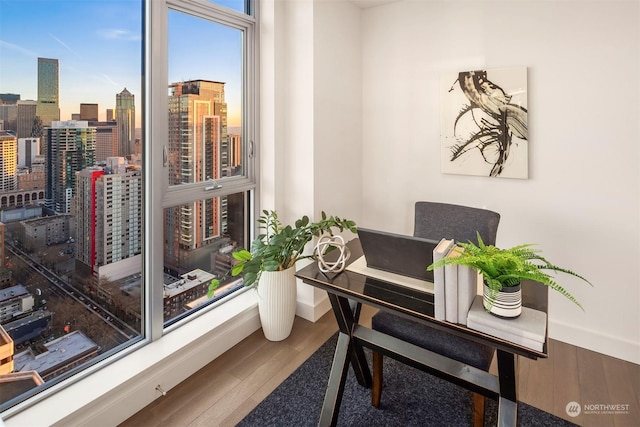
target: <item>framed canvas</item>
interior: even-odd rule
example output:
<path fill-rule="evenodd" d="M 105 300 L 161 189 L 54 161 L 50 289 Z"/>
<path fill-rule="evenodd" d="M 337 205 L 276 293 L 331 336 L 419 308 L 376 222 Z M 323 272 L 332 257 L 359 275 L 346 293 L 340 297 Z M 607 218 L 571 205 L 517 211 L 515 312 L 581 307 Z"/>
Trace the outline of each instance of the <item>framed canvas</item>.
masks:
<path fill-rule="evenodd" d="M 441 169 L 442 173 L 526 179 L 528 178 L 528 118 L 527 95 L 527 67 L 522 67 L 467 71 L 443 75 L 441 81 Z"/>

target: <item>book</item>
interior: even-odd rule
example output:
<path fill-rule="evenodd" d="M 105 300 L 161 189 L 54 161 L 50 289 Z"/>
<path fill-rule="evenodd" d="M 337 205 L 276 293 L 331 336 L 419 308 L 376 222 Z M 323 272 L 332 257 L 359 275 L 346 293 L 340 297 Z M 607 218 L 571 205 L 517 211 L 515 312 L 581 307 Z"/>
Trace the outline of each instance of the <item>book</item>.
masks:
<path fill-rule="evenodd" d="M 483 325 L 477 328 L 472 328 L 477 330 L 496 337 L 501 338 L 516 344 L 524 346 L 537 351 L 543 351 L 544 342 L 534 340 L 529 338 L 514 334 L 510 334 L 498 329 Z"/>
<path fill-rule="evenodd" d="M 447 265 L 444 267 L 445 279 L 445 320 L 450 322 L 457 323 L 458 321 L 458 265 Z M 454 244 L 445 257 L 449 258 L 460 256 L 462 248 Z"/>
<path fill-rule="evenodd" d="M 478 275 L 476 270 L 468 266 L 461 265 L 457 265 L 458 269 L 457 275 L 458 283 L 458 308 L 457 306 L 458 318 L 457 323 L 467 325 L 467 317 L 471 306 L 478 292 Z M 460 248 L 462 252 L 465 249 Z"/>
<path fill-rule="evenodd" d="M 434 270 L 434 317 L 438 320 L 445 320 L 445 268 L 443 267 Z M 443 258 L 449 251 L 454 244 L 455 243 L 453 239 L 448 239 L 442 238 L 433 251 L 433 263 Z"/>
<path fill-rule="evenodd" d="M 547 314 L 538 310 L 523 306 L 521 315 L 517 318 L 509 319 L 500 318 L 489 313 L 484 308 L 482 303 L 483 295 L 477 295 L 474 300 L 468 314 L 467 323 L 468 327 L 508 341 L 516 343 L 541 352 L 546 339 L 547 319 Z"/>

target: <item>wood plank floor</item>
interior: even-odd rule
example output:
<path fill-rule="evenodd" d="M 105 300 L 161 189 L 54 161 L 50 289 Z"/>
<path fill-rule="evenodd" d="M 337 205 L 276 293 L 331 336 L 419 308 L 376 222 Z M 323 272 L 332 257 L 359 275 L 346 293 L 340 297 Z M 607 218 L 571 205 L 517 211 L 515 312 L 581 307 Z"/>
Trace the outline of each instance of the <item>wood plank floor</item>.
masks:
<path fill-rule="evenodd" d="M 338 330 L 333 314 L 329 312 L 314 324 L 297 317 L 291 336 L 283 342 L 268 342 L 260 329 L 214 361 L 124 422 L 119 427 L 177 426 L 234 426 Z M 519 400 L 582 426 L 611 427 L 625 426 L 634 427 L 640 426 L 640 366 L 554 340 L 549 341 L 549 358 L 534 361 L 519 357 Z M 567 405 L 577 401 L 582 412 L 575 418 L 567 415 Z M 361 318 L 363 324 L 369 324 L 374 310 L 364 306 Z M 603 405 L 617 405 L 617 410 L 609 408 Z M 495 372 L 495 362 L 491 369 Z"/>

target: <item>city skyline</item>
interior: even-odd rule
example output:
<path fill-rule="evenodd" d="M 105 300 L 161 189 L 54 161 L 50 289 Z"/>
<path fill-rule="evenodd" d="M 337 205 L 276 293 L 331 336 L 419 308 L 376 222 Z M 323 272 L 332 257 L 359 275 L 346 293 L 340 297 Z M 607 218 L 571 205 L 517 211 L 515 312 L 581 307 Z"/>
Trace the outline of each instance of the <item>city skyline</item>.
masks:
<path fill-rule="evenodd" d="M 69 120 L 80 111 L 80 103 L 98 104 L 99 120 L 106 121 L 106 110 L 116 108 L 116 95 L 126 89 L 136 97 L 136 125 L 141 126 L 142 103 L 142 2 L 138 0 L 122 0 L 111 2 L 95 2 L 24 0 L 0 0 L 0 93 L 19 94 L 21 100 L 38 100 L 38 58 L 58 59 L 59 63 L 59 84 L 60 120 Z M 206 20 L 171 11 L 169 23 L 169 83 L 197 78 L 225 82 L 227 90 L 226 98 L 229 105 L 229 126 L 240 126 L 241 68 L 242 37 L 238 30 L 230 30 Z M 202 44 L 192 42 L 198 34 L 203 38 L 215 41 L 215 49 L 211 49 L 211 55 L 202 55 Z M 240 1 L 236 0 L 231 2 L 215 1 L 226 6 Z M 25 26 L 25 18 L 30 24 Z"/>

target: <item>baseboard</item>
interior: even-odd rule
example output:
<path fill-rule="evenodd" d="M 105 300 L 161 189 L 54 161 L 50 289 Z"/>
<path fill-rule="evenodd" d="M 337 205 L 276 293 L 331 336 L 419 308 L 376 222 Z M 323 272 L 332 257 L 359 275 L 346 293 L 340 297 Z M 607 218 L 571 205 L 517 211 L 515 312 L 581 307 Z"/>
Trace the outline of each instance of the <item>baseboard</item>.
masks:
<path fill-rule="evenodd" d="M 297 301 L 296 310 L 296 315 L 308 321 L 315 322 L 326 313 L 331 309 L 330 301 L 326 295 L 323 298 L 316 302 L 314 306 L 305 302 Z"/>
<path fill-rule="evenodd" d="M 640 364 L 640 343 L 604 334 L 556 321 L 549 320 L 549 324 L 550 338 L 616 358 L 628 361 L 636 364 Z"/>
<path fill-rule="evenodd" d="M 163 396 L 157 387 L 171 394 L 171 389 L 255 331 L 260 328 L 255 292 L 245 292 L 228 302 L 202 315 L 156 341 L 140 348 L 128 355 L 94 372 L 4 420 L 6 427 L 21 426 L 67 426 L 72 425 L 113 426 L 121 423 L 155 400 Z"/>

